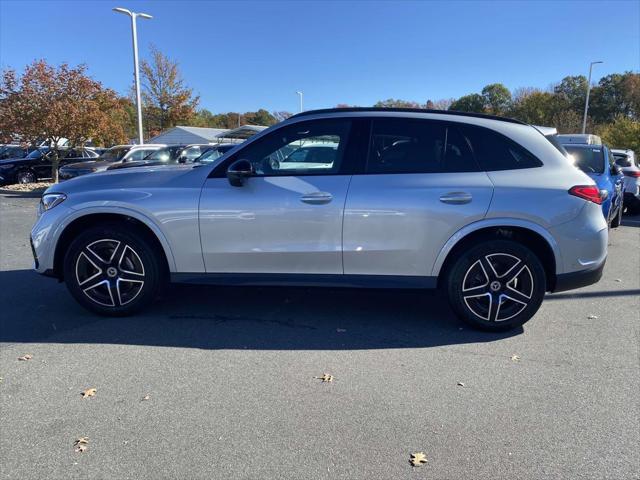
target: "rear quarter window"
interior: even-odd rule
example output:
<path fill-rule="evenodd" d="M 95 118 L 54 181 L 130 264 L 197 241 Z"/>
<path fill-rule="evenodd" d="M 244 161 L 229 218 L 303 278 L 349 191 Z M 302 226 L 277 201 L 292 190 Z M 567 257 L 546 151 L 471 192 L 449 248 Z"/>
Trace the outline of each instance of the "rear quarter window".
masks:
<path fill-rule="evenodd" d="M 470 144 L 477 161 L 482 169 L 486 171 L 497 171 L 519 169 L 534 168 L 543 166 L 542 162 L 525 148 L 505 136 L 487 128 L 466 125 L 461 127 Z"/>

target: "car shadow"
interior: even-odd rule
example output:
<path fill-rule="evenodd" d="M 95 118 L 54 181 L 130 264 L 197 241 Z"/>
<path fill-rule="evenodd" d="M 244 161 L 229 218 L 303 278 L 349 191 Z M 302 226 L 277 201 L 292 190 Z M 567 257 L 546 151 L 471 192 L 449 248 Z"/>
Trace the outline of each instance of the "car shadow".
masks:
<path fill-rule="evenodd" d="M 521 334 L 522 327 L 503 333 L 490 333 L 474 330 L 459 322 L 450 310 L 445 298 L 440 293 L 411 290 L 385 290 L 285 287 L 221 287 L 174 285 L 148 309 L 135 316 L 120 318 L 100 317 L 87 312 L 74 301 L 64 285 L 52 279 L 44 278 L 29 270 L 0 271 L 0 304 L 3 310 L 0 320 L 0 343 L 72 343 L 140 345 L 211 349 L 322 350 L 413 348 L 495 341 Z"/>

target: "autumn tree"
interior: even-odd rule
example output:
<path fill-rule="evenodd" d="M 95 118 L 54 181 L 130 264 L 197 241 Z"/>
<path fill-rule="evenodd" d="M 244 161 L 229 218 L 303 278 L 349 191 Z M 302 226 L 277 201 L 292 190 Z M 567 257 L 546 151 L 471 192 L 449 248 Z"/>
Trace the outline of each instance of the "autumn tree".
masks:
<path fill-rule="evenodd" d="M 4 137 L 19 137 L 23 143 L 35 144 L 42 141 L 46 142 L 51 152 L 52 168 L 51 178 L 57 183 L 60 153 L 63 142 L 68 139 L 67 146 L 75 147 L 84 145 L 88 140 L 110 143 L 125 140 L 123 125 L 124 112 L 115 92 L 105 88 L 98 82 L 87 76 L 85 66 L 71 67 L 66 64 L 55 67 L 48 64 L 42 59 L 27 66 L 21 76 L 11 69 L 4 70 L 0 82 L 0 134 Z"/>
<path fill-rule="evenodd" d="M 142 94 L 144 110 L 144 119 L 150 132 L 157 132 L 181 124 L 188 124 L 194 117 L 199 101 L 199 97 L 193 94 L 193 90 L 187 87 L 181 74 L 177 63 L 163 54 L 156 48 L 151 46 L 151 61 L 142 60 L 141 65 L 142 85 L 143 89 Z"/>
<path fill-rule="evenodd" d="M 635 121 L 628 116 L 624 115 L 618 115 L 613 122 L 602 127 L 597 131 L 604 141 L 613 148 L 626 148 L 634 150 L 636 152 L 640 152 L 640 121 Z"/>

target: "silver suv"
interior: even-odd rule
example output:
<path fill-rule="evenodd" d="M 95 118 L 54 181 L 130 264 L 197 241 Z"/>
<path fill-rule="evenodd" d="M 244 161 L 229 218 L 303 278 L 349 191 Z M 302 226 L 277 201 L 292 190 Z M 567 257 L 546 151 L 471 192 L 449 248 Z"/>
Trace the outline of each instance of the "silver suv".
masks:
<path fill-rule="evenodd" d="M 607 225 L 600 211 L 601 195 L 592 180 L 568 162 L 561 152 L 535 128 L 514 120 L 480 115 L 418 110 L 336 109 L 304 112 L 266 130 L 211 163 L 128 169 L 80 177 L 49 188 L 42 198 L 39 217 L 31 235 L 36 271 L 63 279 L 77 301 L 93 312 L 109 315 L 128 315 L 153 301 L 164 282 L 227 284 L 319 285 L 392 288 L 443 288 L 453 309 L 461 319 L 481 329 L 500 330 L 522 325 L 536 313 L 546 292 L 563 291 L 599 281 L 607 254 Z"/>

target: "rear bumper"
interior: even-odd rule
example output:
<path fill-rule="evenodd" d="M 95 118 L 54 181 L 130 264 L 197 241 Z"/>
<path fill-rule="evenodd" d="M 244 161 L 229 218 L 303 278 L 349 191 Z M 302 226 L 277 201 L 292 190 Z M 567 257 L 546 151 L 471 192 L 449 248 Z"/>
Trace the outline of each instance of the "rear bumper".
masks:
<path fill-rule="evenodd" d="M 561 274 L 557 274 L 555 285 L 553 292 L 559 292 L 581 288 L 596 283 L 601 279 L 606 261 L 605 258 L 597 267 L 586 270 Z"/>

